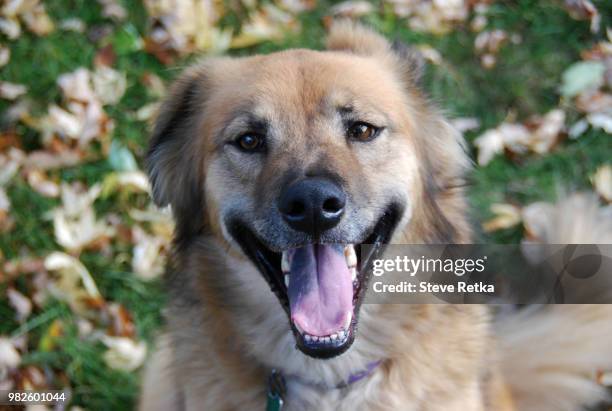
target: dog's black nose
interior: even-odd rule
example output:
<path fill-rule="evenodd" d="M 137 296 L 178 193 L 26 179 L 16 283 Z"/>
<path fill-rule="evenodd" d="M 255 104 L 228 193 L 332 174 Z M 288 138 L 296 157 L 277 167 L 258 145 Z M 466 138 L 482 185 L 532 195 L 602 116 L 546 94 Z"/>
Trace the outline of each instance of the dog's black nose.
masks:
<path fill-rule="evenodd" d="M 316 236 L 322 232 L 332 228 L 338 224 L 344 212 L 346 197 L 340 186 L 330 180 L 318 177 L 312 177 L 298 181 L 288 186 L 280 195 L 278 206 L 281 213 L 286 222 L 294 229 Z"/>

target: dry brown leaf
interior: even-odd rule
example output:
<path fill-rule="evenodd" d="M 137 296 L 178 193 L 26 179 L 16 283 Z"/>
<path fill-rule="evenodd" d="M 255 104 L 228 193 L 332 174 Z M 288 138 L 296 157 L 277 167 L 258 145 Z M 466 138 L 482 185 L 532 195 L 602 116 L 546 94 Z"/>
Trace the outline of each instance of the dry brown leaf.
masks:
<path fill-rule="evenodd" d="M 55 134 L 77 141 L 80 147 L 86 146 L 94 139 L 104 139 L 113 127 L 113 122 L 106 114 L 102 107 L 104 101 L 94 90 L 92 75 L 87 69 L 80 68 L 73 72 L 61 75 L 58 79 L 58 84 L 64 96 L 65 108 L 52 104 L 49 108 L 47 116 L 37 121 L 31 121 L 31 126 L 43 132 L 43 142 L 47 142 L 52 139 Z M 118 92 L 121 88 L 121 80 L 113 77 L 116 86 L 110 86 L 106 83 L 98 81 L 102 85 L 98 92 Z M 105 94 L 104 98 L 114 99 L 115 97 L 109 97 Z"/>
<path fill-rule="evenodd" d="M 483 230 L 486 232 L 491 232 L 509 228 L 516 226 L 521 222 L 521 208 L 511 204 L 506 204 L 494 203 L 490 208 L 495 217 L 483 223 Z"/>
<path fill-rule="evenodd" d="M 131 315 L 124 306 L 118 303 L 110 303 L 105 308 L 105 313 L 109 316 L 108 321 L 109 319 L 108 335 L 115 336 L 128 337 L 132 338 L 135 334 L 135 326 Z"/>
<path fill-rule="evenodd" d="M 232 34 L 228 32 L 222 32 L 214 26 L 223 13 L 222 4 L 211 0 L 145 0 L 144 3 L 151 20 L 152 29 L 148 46 L 148 50 L 152 50 L 154 45 L 160 55 L 162 50 L 169 49 L 181 54 L 185 54 L 200 50 L 225 50 L 229 44 L 229 38 Z"/>
<path fill-rule="evenodd" d="M 49 292 L 56 298 L 69 304 L 72 310 L 78 314 L 82 314 L 86 312 L 93 302 L 104 301 L 94 281 L 86 267 L 77 258 L 61 252 L 53 252 L 46 257 L 44 263 L 47 270 L 56 274 L 55 275 L 49 285 Z"/>
<path fill-rule="evenodd" d="M 242 25 L 241 30 L 238 35 L 233 38 L 229 44 L 233 48 L 240 48 L 254 45 L 264 41 L 281 39 L 288 31 L 297 29 L 300 26 L 294 16 L 270 4 L 265 4 L 262 8 L 250 14 L 249 19 Z"/>
<path fill-rule="evenodd" d="M 436 34 L 444 34 L 451 30 L 455 24 L 465 21 L 469 14 L 469 10 L 471 5 L 477 4 L 477 2 L 470 2 L 463 0 L 417 0 L 413 1 L 397 0 L 386 0 L 392 6 L 396 16 L 408 18 L 409 25 L 413 30 L 429 32 Z"/>
<path fill-rule="evenodd" d="M 527 141 L 530 134 L 529 130 L 523 124 L 509 123 L 503 123 L 494 129 L 488 130 L 473 141 L 478 150 L 478 155 L 477 160 L 479 165 L 483 166 L 487 164 L 498 154 L 502 153 L 507 144 L 517 144 L 514 142 Z"/>
<path fill-rule="evenodd" d="M 494 156 L 501 153 L 506 150 L 514 154 L 521 155 L 529 151 L 539 154 L 544 154 L 549 152 L 559 141 L 563 134 L 565 126 L 565 112 L 559 109 L 555 109 L 546 114 L 545 116 L 532 118 L 526 125 L 514 123 L 502 123 L 496 128 L 487 131 L 474 140 L 474 144 L 478 149 L 478 164 L 482 166 L 488 164 Z"/>
<path fill-rule="evenodd" d="M 60 188 L 58 184 L 53 181 L 49 180 L 48 176 L 39 170 L 32 170 L 27 172 L 26 173 L 26 178 L 28 183 L 33 190 L 45 197 L 52 198 L 58 197 L 60 193 Z"/>
<path fill-rule="evenodd" d="M 97 219 L 93 207 L 93 203 L 100 193 L 101 187 L 97 184 L 87 191 L 83 191 L 77 186 L 71 186 L 63 183 L 61 187 L 62 206 L 57 208 L 53 212 L 53 221 L 55 238 L 58 243 L 67 250 L 78 251 L 107 239 L 114 235 L 114 229 L 105 222 Z"/>
<path fill-rule="evenodd" d="M 20 22 L 23 22 L 28 30 L 40 36 L 46 35 L 54 30 L 54 24 L 46 12 L 44 4 L 38 0 L 6 0 L 0 9 L 0 30 L 4 32 L 10 39 L 18 38 L 21 32 Z"/>
<path fill-rule="evenodd" d="M 596 191 L 606 202 L 611 203 L 612 201 L 612 165 L 607 164 L 598 168 L 593 176 L 591 176 L 591 181 Z"/>
<path fill-rule="evenodd" d="M 565 0 L 565 6 L 569 13 L 572 18 L 579 20 L 590 20 L 590 28 L 592 33 L 598 33 L 601 21 L 601 17 L 597 9 L 594 5 L 590 0 Z"/>
<path fill-rule="evenodd" d="M 129 211 L 130 217 L 136 221 L 142 223 L 147 223 L 150 227 L 152 233 L 156 236 L 164 239 L 166 244 L 169 245 L 172 239 L 174 230 L 174 222 L 170 206 L 161 209 L 152 204 L 145 210 L 133 209 Z"/>
<path fill-rule="evenodd" d="M 112 44 L 108 44 L 97 51 L 94 60 L 94 66 L 98 67 L 99 66 L 105 66 L 112 67 L 115 62 L 117 57 Z"/>
<path fill-rule="evenodd" d="M 577 109 L 584 113 L 595 113 L 609 111 L 612 107 L 612 94 L 607 93 L 600 91 L 587 91 L 578 95 L 575 100 L 575 104 Z"/>

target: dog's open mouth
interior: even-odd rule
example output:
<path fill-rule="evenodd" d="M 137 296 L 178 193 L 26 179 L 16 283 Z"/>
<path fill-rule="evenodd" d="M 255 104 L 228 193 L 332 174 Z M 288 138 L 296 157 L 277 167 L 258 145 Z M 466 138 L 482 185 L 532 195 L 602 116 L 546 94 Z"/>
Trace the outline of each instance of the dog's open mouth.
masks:
<path fill-rule="evenodd" d="M 380 254 L 390 239 L 400 215 L 399 207 L 392 205 L 385 211 L 363 242 L 358 244 L 324 243 L 312 243 L 278 252 L 271 250 L 244 224 L 234 220 L 229 227 L 232 235 L 246 254 L 257 266 L 287 312 L 295 336 L 298 349 L 310 356 L 318 358 L 329 358 L 339 355 L 348 349 L 354 340 L 358 319 L 359 309 L 368 284 L 370 266 L 376 255 Z M 367 245 L 367 255 L 363 255 L 361 245 Z"/>

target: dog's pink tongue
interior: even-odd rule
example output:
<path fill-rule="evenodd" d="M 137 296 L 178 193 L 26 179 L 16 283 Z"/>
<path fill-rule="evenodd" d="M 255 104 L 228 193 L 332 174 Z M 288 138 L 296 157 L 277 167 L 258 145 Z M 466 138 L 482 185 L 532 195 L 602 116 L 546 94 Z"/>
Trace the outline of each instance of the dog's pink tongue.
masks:
<path fill-rule="evenodd" d="M 308 334 L 318 336 L 330 335 L 341 330 L 352 310 L 353 288 L 351 276 L 344 255 L 342 246 L 332 245 L 313 244 L 293 250 L 290 266 L 290 273 L 288 293 L 292 321 L 303 331 Z"/>

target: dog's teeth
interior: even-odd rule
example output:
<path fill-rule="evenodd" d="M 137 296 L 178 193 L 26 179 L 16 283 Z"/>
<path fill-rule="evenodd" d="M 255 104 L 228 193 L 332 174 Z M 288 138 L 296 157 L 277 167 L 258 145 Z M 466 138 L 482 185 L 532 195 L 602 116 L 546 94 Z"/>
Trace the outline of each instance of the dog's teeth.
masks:
<path fill-rule="evenodd" d="M 311 339 L 312 337 L 312 341 L 316 342 L 320 339 L 319 338 L 318 336 L 312 336 Z"/>
<path fill-rule="evenodd" d="M 282 251 L 281 270 L 284 273 L 286 273 L 290 271 L 290 266 L 288 252 L 284 251 L 283 253 Z"/>
<path fill-rule="evenodd" d="M 330 337 L 324 337 L 324 343 L 326 343 L 326 344 L 331 342 L 331 341 Z"/>
<path fill-rule="evenodd" d="M 346 261 L 348 267 L 355 267 L 357 264 L 357 259 L 354 247 L 353 245 L 347 245 L 344 250 L 345 257 Z"/>
<path fill-rule="evenodd" d="M 331 341 L 336 341 L 338 337 L 338 334 L 335 333 L 330 335 Z"/>
<path fill-rule="evenodd" d="M 353 316 L 352 310 L 347 317 L 344 328 L 346 331 L 349 328 L 352 320 L 352 314 Z"/>
<path fill-rule="evenodd" d="M 350 270 L 351 275 L 353 283 L 357 278 L 357 271 L 356 267 L 351 267 Z"/>
<path fill-rule="evenodd" d="M 290 275 L 286 274 L 284 276 L 284 281 L 287 288 L 289 287 Z"/>
<path fill-rule="evenodd" d="M 338 333 L 338 338 L 339 336 L 340 340 L 344 340 L 344 339 L 346 335 L 345 331 L 343 330 L 342 330 Z"/>
<path fill-rule="evenodd" d="M 311 336 L 307 334 L 304 336 L 306 342 L 311 342 Z"/>

